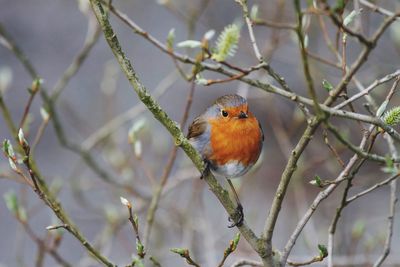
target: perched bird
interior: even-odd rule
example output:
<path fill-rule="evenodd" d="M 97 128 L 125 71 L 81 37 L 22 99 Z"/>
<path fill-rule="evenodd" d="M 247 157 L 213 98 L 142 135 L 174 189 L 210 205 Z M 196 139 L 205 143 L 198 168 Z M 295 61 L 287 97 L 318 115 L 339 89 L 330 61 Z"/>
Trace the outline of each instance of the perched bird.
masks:
<path fill-rule="evenodd" d="M 192 145 L 202 156 L 206 165 L 206 171 L 210 170 L 214 173 L 226 177 L 229 184 L 235 196 L 237 204 L 237 211 L 239 214 L 237 221 L 228 227 L 240 226 L 243 221 L 243 208 L 240 202 L 237 194 L 230 179 L 242 176 L 248 172 L 258 159 L 261 152 L 264 135 L 260 124 L 257 119 L 249 110 L 247 100 L 239 95 L 233 94 L 223 96 L 219 98 L 202 114 L 196 118 L 189 127 L 188 139 Z"/>

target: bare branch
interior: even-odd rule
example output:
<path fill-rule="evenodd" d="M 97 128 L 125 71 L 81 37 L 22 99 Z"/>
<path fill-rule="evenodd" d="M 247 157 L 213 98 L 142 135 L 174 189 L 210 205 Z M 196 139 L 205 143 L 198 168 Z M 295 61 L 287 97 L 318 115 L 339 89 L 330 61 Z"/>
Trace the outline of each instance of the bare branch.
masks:
<path fill-rule="evenodd" d="M 253 29 L 252 21 L 250 20 L 249 13 L 247 5 L 247 0 L 235 0 L 241 5 L 243 12 L 243 16 L 245 20 L 249 34 L 251 43 L 252 43 L 253 48 L 255 55 L 259 62 L 263 62 L 263 58 L 258 47 L 255 37 Z"/>
<path fill-rule="evenodd" d="M 361 97 L 362 97 L 369 94 L 370 92 L 378 86 L 389 81 L 393 79 L 396 79 L 400 74 L 400 70 L 398 70 L 381 78 L 376 80 L 366 88 L 360 92 L 354 95 L 345 101 L 332 108 L 335 109 L 339 109 L 345 106 L 349 103 L 353 102 Z"/>

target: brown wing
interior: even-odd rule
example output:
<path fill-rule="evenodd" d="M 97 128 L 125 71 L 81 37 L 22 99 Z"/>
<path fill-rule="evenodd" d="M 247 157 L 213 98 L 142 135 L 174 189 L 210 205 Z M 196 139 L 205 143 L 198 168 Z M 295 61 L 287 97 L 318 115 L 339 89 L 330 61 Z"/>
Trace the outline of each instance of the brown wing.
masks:
<path fill-rule="evenodd" d="M 200 116 L 201 117 L 197 117 L 189 127 L 189 131 L 187 137 L 188 139 L 197 137 L 202 134 L 206 131 L 207 125 L 206 121 Z"/>

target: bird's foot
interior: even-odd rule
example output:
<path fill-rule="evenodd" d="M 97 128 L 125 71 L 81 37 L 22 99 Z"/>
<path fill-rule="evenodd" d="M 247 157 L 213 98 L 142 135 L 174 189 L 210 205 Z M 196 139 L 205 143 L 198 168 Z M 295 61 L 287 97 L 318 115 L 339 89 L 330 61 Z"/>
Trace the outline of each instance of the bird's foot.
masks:
<path fill-rule="evenodd" d="M 236 209 L 236 211 L 234 217 L 237 217 L 235 218 L 229 217 L 228 220 L 233 223 L 229 225 L 228 224 L 228 228 L 232 228 L 236 226 L 240 227 L 243 223 L 244 217 L 243 208 L 241 204 L 239 203 Z"/>
<path fill-rule="evenodd" d="M 200 179 L 202 179 L 207 176 L 210 172 L 210 163 L 206 160 L 204 160 L 205 169 L 203 170 L 201 174 Z"/>

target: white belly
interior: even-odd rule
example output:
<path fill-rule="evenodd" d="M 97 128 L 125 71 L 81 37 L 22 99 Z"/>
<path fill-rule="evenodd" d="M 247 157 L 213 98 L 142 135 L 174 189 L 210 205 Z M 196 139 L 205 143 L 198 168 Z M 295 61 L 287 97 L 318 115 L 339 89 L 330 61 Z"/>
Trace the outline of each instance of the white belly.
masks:
<path fill-rule="evenodd" d="M 234 178 L 242 176 L 250 169 L 251 165 L 247 166 L 245 166 L 241 163 L 238 161 L 232 161 L 220 166 L 215 166 L 211 164 L 211 170 L 217 174 L 223 176 L 227 178 Z"/>

